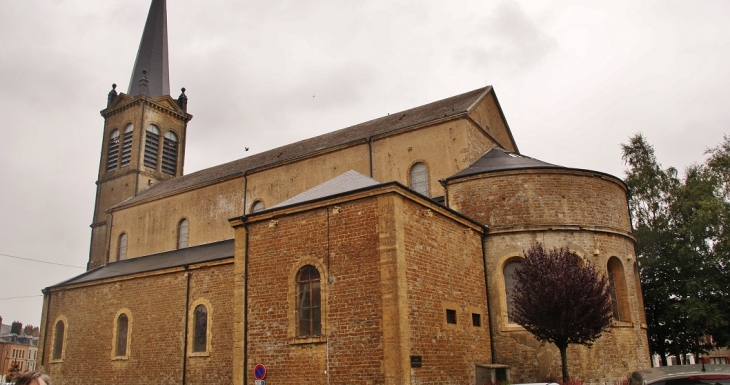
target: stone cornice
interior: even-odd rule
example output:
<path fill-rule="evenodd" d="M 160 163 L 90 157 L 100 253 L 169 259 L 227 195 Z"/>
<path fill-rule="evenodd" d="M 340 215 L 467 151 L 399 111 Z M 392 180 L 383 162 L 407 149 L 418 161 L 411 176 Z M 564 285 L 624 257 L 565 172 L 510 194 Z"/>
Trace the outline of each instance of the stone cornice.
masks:
<path fill-rule="evenodd" d="M 174 118 L 187 122 L 192 119 L 193 115 L 176 111 L 156 102 L 150 98 L 142 95 L 137 97 L 130 102 L 119 106 L 114 106 L 114 104 L 110 107 L 101 111 L 100 114 L 106 119 L 115 115 L 117 115 L 129 109 L 140 106 L 144 104 L 156 110 Z M 169 97 L 174 103 L 174 98 Z"/>

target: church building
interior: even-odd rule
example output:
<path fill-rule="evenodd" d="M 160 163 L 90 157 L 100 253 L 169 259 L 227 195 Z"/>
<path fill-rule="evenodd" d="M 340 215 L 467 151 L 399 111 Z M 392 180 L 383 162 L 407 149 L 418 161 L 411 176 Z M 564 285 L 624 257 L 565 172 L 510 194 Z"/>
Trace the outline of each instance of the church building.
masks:
<path fill-rule="evenodd" d="M 615 288 L 613 324 L 592 347 L 572 346 L 567 349 L 571 376 L 593 383 L 621 380 L 634 370 L 650 366 L 644 311 L 624 181 L 602 172 L 554 165 L 520 154 L 492 86 L 484 87 L 192 173 L 183 174 L 188 124 L 192 121 L 185 89 L 176 97 L 171 96 L 168 72 L 166 0 L 152 1 L 127 93 L 111 90 L 102 113 L 104 126 L 87 272 L 45 289 L 38 364 L 58 384 L 349 384 L 482 384 L 495 381 L 534 382 L 560 377 L 560 354 L 555 346 L 541 343 L 510 318 L 511 271 L 520 263 L 523 251 L 538 242 L 547 247 L 569 247 L 608 277 Z"/>

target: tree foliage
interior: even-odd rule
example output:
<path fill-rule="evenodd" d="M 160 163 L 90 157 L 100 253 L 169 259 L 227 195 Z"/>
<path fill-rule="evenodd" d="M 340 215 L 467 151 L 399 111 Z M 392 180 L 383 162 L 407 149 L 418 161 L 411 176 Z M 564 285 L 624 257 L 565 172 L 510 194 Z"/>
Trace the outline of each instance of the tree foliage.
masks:
<path fill-rule="evenodd" d="M 701 353 L 713 347 L 706 342 L 705 335 L 712 335 L 720 345 L 727 346 L 729 342 L 730 283 L 727 272 L 730 250 L 730 139 L 726 137 L 721 145 L 706 152 L 709 156 L 705 164 L 692 164 L 680 179 L 675 168 L 662 169 L 656 159 L 653 149 L 639 133 L 631 138 L 628 144 L 622 145 L 623 159 L 628 166 L 626 181 L 630 191 L 629 205 L 635 234 L 638 238 L 637 251 L 648 326 L 650 351 L 660 355 L 666 365 L 666 355 L 674 355 L 678 358 L 688 353 Z"/>
<path fill-rule="evenodd" d="M 567 347 L 571 344 L 591 345 L 611 324 L 612 314 L 609 283 L 605 276 L 598 273 L 594 266 L 583 261 L 581 257 L 565 248 L 556 248 L 546 251 L 540 243 L 524 252 L 524 259 L 513 275 L 514 283 L 512 298 L 514 304 L 513 315 L 515 321 L 536 337 L 539 341 L 554 343 L 561 352 L 563 381 L 569 381 L 569 374 L 567 368 Z"/>

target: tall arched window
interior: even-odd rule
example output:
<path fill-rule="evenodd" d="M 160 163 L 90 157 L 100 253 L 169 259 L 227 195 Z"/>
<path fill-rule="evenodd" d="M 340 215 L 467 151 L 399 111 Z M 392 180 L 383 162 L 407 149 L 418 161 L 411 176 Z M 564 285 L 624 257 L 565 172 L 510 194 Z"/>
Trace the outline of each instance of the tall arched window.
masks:
<path fill-rule="evenodd" d="M 171 175 L 175 175 L 177 163 L 178 141 L 177 135 L 171 131 L 166 131 L 163 142 L 162 163 L 162 171 L 166 173 Z"/>
<path fill-rule="evenodd" d="M 144 157 L 144 166 L 157 169 L 159 149 L 160 130 L 154 125 L 150 124 L 146 130 L 145 144 Z"/>
<path fill-rule="evenodd" d="M 195 307 L 194 314 L 193 352 L 207 352 L 208 314 L 206 306 L 201 304 Z"/>
<path fill-rule="evenodd" d="M 264 210 L 264 205 L 262 201 L 258 201 L 258 200 L 253 203 L 251 211 L 253 213 L 259 212 Z"/>
<path fill-rule="evenodd" d="M 508 323 L 514 323 L 514 303 L 512 299 L 512 293 L 514 289 L 514 283 L 513 274 L 516 268 L 520 266 L 521 262 L 519 259 L 514 259 L 505 264 L 504 269 L 503 268 L 504 285 L 506 304 L 505 302 L 506 307 L 507 319 Z"/>
<path fill-rule="evenodd" d="M 115 357 L 126 357 L 128 350 L 128 343 L 129 321 L 127 314 L 123 313 L 118 316 L 116 326 Z"/>
<path fill-rule="evenodd" d="M 425 196 L 429 196 L 429 184 L 428 171 L 427 166 L 423 163 L 420 162 L 413 165 L 410 171 L 410 187 L 415 191 Z"/>
<path fill-rule="evenodd" d="M 611 300 L 614 320 L 630 322 L 630 310 L 628 300 L 626 283 L 624 269 L 620 260 L 616 257 L 611 257 L 608 262 L 607 267 L 608 276 L 611 289 Z"/>
<path fill-rule="evenodd" d="M 119 238 L 118 247 L 118 260 L 120 261 L 126 259 L 127 247 L 127 235 L 126 233 L 122 233 Z"/>
<path fill-rule="evenodd" d="M 64 347 L 65 337 L 65 323 L 61 320 L 57 320 L 54 331 L 54 342 L 52 354 L 52 359 L 57 360 L 62 360 L 63 358 Z"/>
<path fill-rule="evenodd" d="M 131 154 L 133 134 L 133 125 L 130 123 L 125 127 L 122 141 L 121 160 L 121 167 L 128 166 L 131 160 Z"/>
<path fill-rule="evenodd" d="M 297 303 L 296 307 L 297 315 L 297 337 L 309 337 L 321 335 L 321 298 L 320 275 L 316 267 L 310 265 L 306 265 L 300 269 L 297 275 Z"/>
<path fill-rule="evenodd" d="M 117 168 L 118 159 L 119 155 L 119 137 L 120 135 L 119 130 L 115 129 L 111 132 L 108 145 L 106 170 L 109 171 L 113 170 Z"/>
<path fill-rule="evenodd" d="M 177 247 L 178 249 L 188 247 L 188 239 L 189 223 L 187 219 L 183 219 L 179 222 L 178 229 L 178 236 Z"/>

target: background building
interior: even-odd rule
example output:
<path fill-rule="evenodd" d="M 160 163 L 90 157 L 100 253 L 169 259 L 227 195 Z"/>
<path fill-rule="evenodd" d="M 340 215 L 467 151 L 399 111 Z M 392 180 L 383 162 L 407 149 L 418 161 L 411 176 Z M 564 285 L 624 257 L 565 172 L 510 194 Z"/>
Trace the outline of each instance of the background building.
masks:
<path fill-rule="evenodd" d="M 17 364 L 20 373 L 27 371 L 36 369 L 39 336 L 37 327 L 24 329 L 22 323 L 16 321 L 9 325 L 2 324 L 2 317 L 0 317 L 0 375 L 4 376 L 8 375 L 11 367 Z M 31 332 L 26 335 L 26 331 Z"/>

